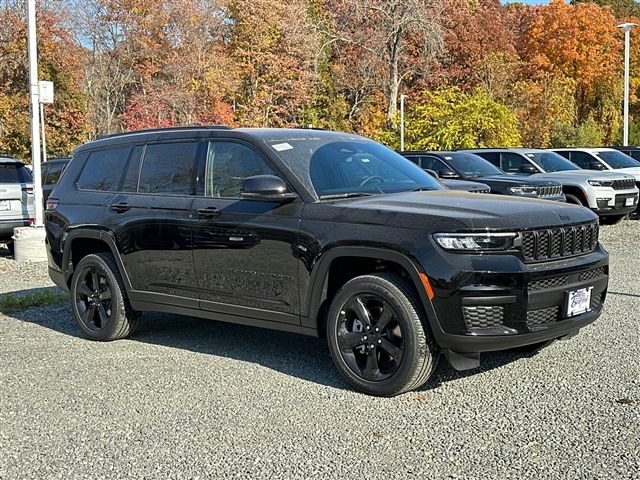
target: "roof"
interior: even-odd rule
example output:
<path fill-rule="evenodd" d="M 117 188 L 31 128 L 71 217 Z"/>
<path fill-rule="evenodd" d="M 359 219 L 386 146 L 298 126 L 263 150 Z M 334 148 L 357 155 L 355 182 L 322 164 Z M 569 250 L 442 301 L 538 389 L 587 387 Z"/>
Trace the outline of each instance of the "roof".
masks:
<path fill-rule="evenodd" d="M 21 161 L 17 159 L 9 157 L 0 156 L 0 163 L 6 164 L 13 163 L 20 164 L 24 165 L 25 164 Z"/>
<path fill-rule="evenodd" d="M 564 148 L 556 148 L 552 150 L 556 151 L 554 150 L 571 151 L 581 151 L 590 153 L 601 152 L 606 152 L 617 151 L 616 149 L 605 147 L 566 147 Z"/>
<path fill-rule="evenodd" d="M 159 141 L 167 139 L 167 133 L 172 139 L 189 138 L 208 138 L 212 132 L 233 133 L 233 137 L 259 139 L 263 141 L 285 140 L 289 139 L 322 138 L 364 139 L 365 138 L 354 134 L 315 129 L 289 128 L 232 128 L 225 126 L 183 126 L 176 127 L 126 132 L 102 137 L 80 146 L 75 151 L 76 153 L 85 149 L 122 144 L 139 141 Z"/>

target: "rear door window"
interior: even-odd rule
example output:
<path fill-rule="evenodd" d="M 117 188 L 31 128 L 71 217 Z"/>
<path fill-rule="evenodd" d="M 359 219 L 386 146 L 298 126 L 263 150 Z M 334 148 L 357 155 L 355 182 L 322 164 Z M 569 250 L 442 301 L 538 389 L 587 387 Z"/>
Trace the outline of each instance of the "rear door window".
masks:
<path fill-rule="evenodd" d="M 139 178 L 138 193 L 177 195 L 192 195 L 194 191 L 194 176 L 198 146 L 197 140 L 184 142 L 152 144 L 146 146 Z"/>

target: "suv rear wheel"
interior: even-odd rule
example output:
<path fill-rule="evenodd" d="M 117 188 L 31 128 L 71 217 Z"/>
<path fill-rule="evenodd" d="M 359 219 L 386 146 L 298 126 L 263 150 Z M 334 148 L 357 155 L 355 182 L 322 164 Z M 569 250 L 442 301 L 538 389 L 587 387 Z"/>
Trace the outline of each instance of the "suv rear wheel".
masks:
<path fill-rule="evenodd" d="M 416 388 L 424 384 L 433 372 L 437 362 L 437 356 L 434 344 L 421 320 L 419 303 L 412 285 L 398 275 L 387 273 L 380 273 L 357 277 L 349 281 L 338 291 L 331 304 L 328 315 L 327 334 L 330 351 L 335 364 L 346 380 L 361 391 L 378 396 L 394 396 Z"/>
<path fill-rule="evenodd" d="M 71 298 L 74 317 L 84 336 L 92 340 L 107 341 L 124 338 L 133 333 L 138 317 L 131 307 L 126 297 L 126 292 L 118 269 L 113 256 L 108 253 L 98 253 L 85 256 L 78 264 L 74 271 L 71 284 Z"/>

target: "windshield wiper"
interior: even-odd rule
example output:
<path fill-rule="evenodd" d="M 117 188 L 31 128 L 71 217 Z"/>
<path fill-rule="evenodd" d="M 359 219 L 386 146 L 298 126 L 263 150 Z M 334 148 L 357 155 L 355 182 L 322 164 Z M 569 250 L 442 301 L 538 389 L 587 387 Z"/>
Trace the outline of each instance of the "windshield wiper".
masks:
<path fill-rule="evenodd" d="M 331 199 L 335 199 L 352 198 L 359 197 L 372 196 L 375 194 L 363 192 L 348 192 L 346 193 L 332 194 L 319 196 L 319 200 Z"/>

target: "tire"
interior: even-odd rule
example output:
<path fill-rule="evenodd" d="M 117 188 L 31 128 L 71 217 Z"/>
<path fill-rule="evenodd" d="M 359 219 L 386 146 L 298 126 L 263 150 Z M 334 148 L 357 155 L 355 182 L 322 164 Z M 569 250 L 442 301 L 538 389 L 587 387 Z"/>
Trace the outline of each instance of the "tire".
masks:
<path fill-rule="evenodd" d="M 6 246 L 11 255 L 14 255 L 15 251 L 15 247 L 14 242 L 13 240 L 9 240 L 6 242 Z"/>
<path fill-rule="evenodd" d="M 577 196 L 570 194 L 565 193 L 566 201 L 566 203 L 578 205 L 585 206 L 585 203 Z"/>
<path fill-rule="evenodd" d="M 388 272 L 355 277 L 340 288 L 330 305 L 327 322 L 327 337 L 330 353 L 337 368 L 347 381 L 357 389 L 371 395 L 390 397 L 418 388 L 428 380 L 437 365 L 438 354 L 425 322 L 422 321 L 420 304 L 412 285 L 400 276 Z"/>
<path fill-rule="evenodd" d="M 71 283 L 71 301 L 74 317 L 83 335 L 89 339 L 99 341 L 110 341 L 125 338 L 133 333 L 136 327 L 139 316 L 131 307 L 128 300 L 122 279 L 112 254 L 108 253 L 89 254 L 81 259 L 74 271 Z"/>
<path fill-rule="evenodd" d="M 600 224 L 605 225 L 614 225 L 618 223 L 624 218 L 628 215 L 625 214 L 623 215 L 608 215 L 600 217 Z"/>

